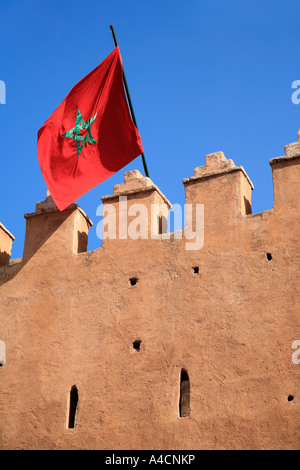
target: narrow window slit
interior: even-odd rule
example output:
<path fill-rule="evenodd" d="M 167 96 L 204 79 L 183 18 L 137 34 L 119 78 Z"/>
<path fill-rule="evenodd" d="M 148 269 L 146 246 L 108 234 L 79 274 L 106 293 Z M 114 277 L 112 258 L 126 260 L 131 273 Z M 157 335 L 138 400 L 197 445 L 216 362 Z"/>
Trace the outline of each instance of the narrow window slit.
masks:
<path fill-rule="evenodd" d="M 267 256 L 267 260 L 270 261 L 272 260 L 272 256 L 271 253 L 267 253 L 266 256 Z"/>
<path fill-rule="evenodd" d="M 68 428 L 70 429 L 75 428 L 75 420 L 77 411 L 78 401 L 78 391 L 76 386 L 74 385 L 71 389 L 70 394 L 69 409 L 69 413 Z"/>
<path fill-rule="evenodd" d="M 186 370 L 182 368 L 180 378 L 180 389 L 179 410 L 179 416 L 182 417 L 189 417 L 190 415 L 190 383 L 189 376 Z"/>

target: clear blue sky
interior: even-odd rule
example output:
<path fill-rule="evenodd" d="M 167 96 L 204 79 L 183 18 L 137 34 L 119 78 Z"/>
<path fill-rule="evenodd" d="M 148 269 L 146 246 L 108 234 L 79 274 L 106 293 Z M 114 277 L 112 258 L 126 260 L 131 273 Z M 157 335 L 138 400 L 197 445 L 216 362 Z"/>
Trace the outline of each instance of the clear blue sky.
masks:
<path fill-rule="evenodd" d="M 205 154 L 221 150 L 238 165 L 244 166 L 256 189 L 252 192 L 253 213 L 269 209 L 273 206 L 273 187 L 269 159 L 283 155 L 285 144 L 296 141 L 300 122 L 300 106 L 292 103 L 292 82 L 300 79 L 299 55 L 300 49 L 300 1 L 254 0 L 250 2 L 227 0 L 94 0 L 90 1 L 66 0 L 0 0 L 0 35 L 1 43 L 0 78 L 6 85 L 6 104 L 0 104 L 1 154 L 0 220 L 16 237 L 11 258 L 22 257 L 25 232 L 24 214 L 35 210 L 35 203 L 45 199 L 47 189 L 39 167 L 36 150 L 38 130 L 74 85 L 104 59 L 114 47 L 108 25 L 114 24 L 151 178 L 171 202 L 184 204 L 184 191 L 182 179 L 193 175 L 194 167 L 205 164 Z M 113 185 L 123 182 L 124 171 L 138 169 L 143 173 L 141 157 L 76 201 L 94 222 L 89 237 L 89 251 L 101 244 L 96 235 L 96 226 L 99 220 L 95 213 L 102 196 L 113 192 Z"/>

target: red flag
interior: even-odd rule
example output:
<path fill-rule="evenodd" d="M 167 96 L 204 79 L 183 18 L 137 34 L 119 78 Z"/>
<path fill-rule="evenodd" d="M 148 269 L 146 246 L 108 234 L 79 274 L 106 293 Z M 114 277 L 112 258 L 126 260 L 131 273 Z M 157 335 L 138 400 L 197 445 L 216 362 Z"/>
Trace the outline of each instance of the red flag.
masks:
<path fill-rule="evenodd" d="M 138 156 L 143 153 L 143 149 L 139 132 L 134 124 L 129 111 L 123 85 L 123 72 L 120 52 L 118 45 L 107 57 L 104 61 L 72 88 L 70 92 L 41 128 L 38 133 L 37 153 L 41 170 L 48 188 L 58 208 L 62 210 L 91 189 L 118 171 Z"/>

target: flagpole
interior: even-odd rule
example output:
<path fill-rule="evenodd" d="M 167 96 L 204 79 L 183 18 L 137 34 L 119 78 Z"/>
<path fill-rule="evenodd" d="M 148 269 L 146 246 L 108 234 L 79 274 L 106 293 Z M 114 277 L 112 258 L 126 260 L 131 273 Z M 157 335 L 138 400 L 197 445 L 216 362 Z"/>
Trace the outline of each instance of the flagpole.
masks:
<path fill-rule="evenodd" d="M 133 108 L 129 91 L 126 78 L 124 71 L 124 66 L 123 68 L 123 80 L 126 93 L 128 102 L 130 109 L 133 121 L 137 129 L 139 129 L 138 128 Z M 146 176 L 149 177 L 149 174 L 146 162 L 144 152 L 140 155 L 142 156 L 142 160 L 145 173 Z M 114 30 L 113 25 L 110 25 L 110 28 L 114 42 L 115 46 L 117 47 L 118 45 L 116 37 Z"/>

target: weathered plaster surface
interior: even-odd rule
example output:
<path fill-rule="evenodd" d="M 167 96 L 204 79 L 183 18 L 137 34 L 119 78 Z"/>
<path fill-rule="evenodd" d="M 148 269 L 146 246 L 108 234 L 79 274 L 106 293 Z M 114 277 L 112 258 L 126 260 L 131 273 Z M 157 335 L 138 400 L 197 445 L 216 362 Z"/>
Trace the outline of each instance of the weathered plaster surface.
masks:
<path fill-rule="evenodd" d="M 57 211 L 49 194 L 45 202 L 37 204 L 36 213 L 25 215 L 27 225 L 23 258 L 0 267 L 0 339 L 6 346 L 6 362 L 0 369 L 0 449 L 298 449 L 300 444 L 300 366 L 292 362 L 292 342 L 300 339 L 299 280 L 299 148 L 297 144 L 288 146 L 286 156 L 271 160 L 275 199 L 274 208 L 259 214 L 251 214 L 251 193 L 253 186 L 243 167 L 237 167 L 220 152 L 209 155 L 205 166 L 197 168 L 193 177 L 184 180 L 187 204 L 205 204 L 205 240 L 202 250 L 186 251 L 184 238 L 123 240 L 104 240 L 102 247 L 92 252 L 85 252 L 90 220 L 76 204 L 62 212 Z M 151 181 L 134 172 L 125 176 L 125 182 L 115 188 L 115 194 L 102 199 L 118 208 L 118 195 L 128 195 L 129 204 L 140 201 L 148 206 L 155 202 L 170 204 Z M 190 417 L 179 417 L 180 376 L 182 368 L 188 372 L 190 383 Z M 78 390 L 78 406 L 75 428 L 67 429 L 70 390 L 75 384 Z M 1 227 L 0 236 L 9 238 L 0 248 L 10 255 L 11 234 Z M 135 340 L 140 340 L 140 350 L 132 347 Z M 131 286 L 130 278 L 139 279 Z"/>

